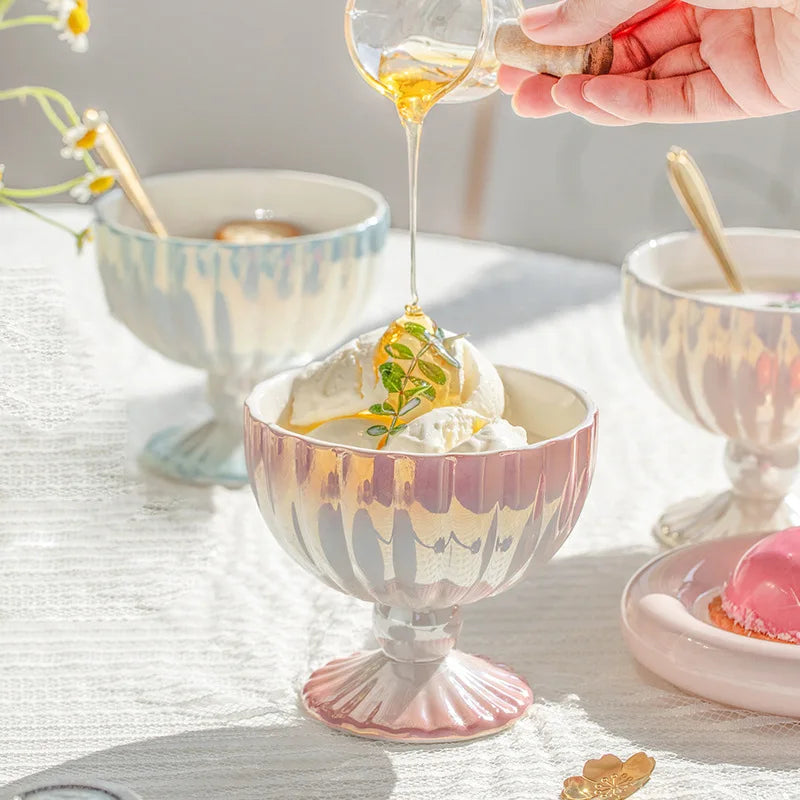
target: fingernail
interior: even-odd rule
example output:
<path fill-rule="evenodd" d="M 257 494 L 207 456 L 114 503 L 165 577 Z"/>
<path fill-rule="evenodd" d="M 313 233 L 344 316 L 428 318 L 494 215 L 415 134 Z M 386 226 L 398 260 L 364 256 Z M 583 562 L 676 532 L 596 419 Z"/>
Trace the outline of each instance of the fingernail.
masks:
<path fill-rule="evenodd" d="M 557 96 L 558 92 L 559 84 L 555 83 L 551 89 L 551 98 L 555 104 L 561 108 L 566 108 L 559 100 Z"/>
<path fill-rule="evenodd" d="M 560 12 L 561 6 L 560 2 L 528 9 L 521 17 L 520 22 L 523 29 L 530 32 L 546 27 L 556 20 Z"/>
<path fill-rule="evenodd" d="M 589 80 L 582 86 L 582 95 L 587 102 L 604 109 L 608 103 L 616 101 L 619 94 L 619 90 L 617 86 L 616 76 L 599 76 Z M 602 90 L 598 97 L 598 92 L 602 87 Z"/>

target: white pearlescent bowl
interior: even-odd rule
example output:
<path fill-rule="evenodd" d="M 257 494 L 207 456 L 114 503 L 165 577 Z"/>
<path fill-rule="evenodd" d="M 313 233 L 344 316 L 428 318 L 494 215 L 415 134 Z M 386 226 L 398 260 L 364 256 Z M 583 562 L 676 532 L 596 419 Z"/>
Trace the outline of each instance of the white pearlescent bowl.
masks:
<path fill-rule="evenodd" d="M 718 266 L 698 234 L 679 233 L 650 241 L 633 250 L 624 263 L 622 300 L 625 326 L 631 351 L 646 379 L 665 402 L 688 421 L 728 439 L 725 463 L 733 488 L 721 495 L 684 501 L 667 510 L 655 525 L 654 534 L 664 545 L 672 546 L 732 535 L 778 530 L 800 524 L 800 504 L 792 491 L 800 466 L 800 308 L 740 307 L 698 292 L 699 287 L 722 291 L 726 288 Z M 728 232 L 732 250 L 747 286 L 754 290 L 773 289 L 800 291 L 800 232 L 739 228 Z M 679 472 L 681 453 L 674 453 L 675 467 Z"/>
<path fill-rule="evenodd" d="M 521 580 L 529 567 L 545 565 L 569 536 L 582 509 L 593 475 L 596 451 L 597 411 L 586 395 L 561 382 L 519 369 L 499 368 L 508 396 L 506 419 L 525 428 L 538 443 L 508 451 L 470 454 L 405 454 L 329 444 L 282 427 L 295 373 L 285 373 L 261 383 L 248 398 L 245 413 L 245 449 L 252 488 L 271 534 L 299 565 L 330 587 L 375 605 L 373 631 L 381 649 L 349 655 L 318 668 L 302 691 L 307 712 L 332 727 L 365 736 L 414 742 L 461 740 L 487 735 L 510 725 L 524 713 L 533 699 L 527 682 L 506 667 L 454 648 L 462 625 L 460 607 L 504 592 Z"/>
<path fill-rule="evenodd" d="M 97 202 L 96 241 L 99 267 L 111 312 L 147 345 L 174 361 L 202 369 L 208 374 L 208 396 L 215 417 L 199 429 L 180 425 L 156 434 L 148 443 L 141 460 L 149 467 L 169 477 L 191 483 L 242 486 L 247 480 L 241 437 L 241 411 L 245 397 L 256 383 L 288 366 L 304 363 L 330 350 L 355 326 L 367 302 L 386 239 L 389 221 L 388 205 L 377 192 L 353 182 L 320 175 L 264 170 L 219 170 L 165 175 L 145 180 L 146 188 L 171 237 L 161 240 L 143 229 L 143 224 L 120 190 L 111 193 Z M 264 244 L 238 244 L 213 240 L 213 234 L 225 221 L 255 218 L 259 215 L 293 222 L 309 234 L 296 238 Z"/>

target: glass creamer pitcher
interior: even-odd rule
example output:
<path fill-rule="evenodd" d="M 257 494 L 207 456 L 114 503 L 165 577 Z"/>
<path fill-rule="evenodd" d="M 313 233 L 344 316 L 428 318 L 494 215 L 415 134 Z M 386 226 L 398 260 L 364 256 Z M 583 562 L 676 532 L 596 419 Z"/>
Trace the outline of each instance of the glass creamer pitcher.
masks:
<path fill-rule="evenodd" d="M 496 91 L 500 61 L 533 72 L 562 76 L 568 74 L 602 74 L 609 71 L 613 57 L 613 43 L 610 36 L 585 46 L 573 47 L 543 46 L 530 41 L 519 26 L 519 19 L 525 9 L 521 0 L 349 0 L 346 13 L 345 32 L 352 59 L 366 81 L 396 102 L 397 86 L 386 80 L 387 74 L 408 74 L 412 69 L 417 77 L 423 72 L 432 90 L 428 108 L 438 102 L 460 103 L 483 98 Z"/>
<path fill-rule="evenodd" d="M 551 47 L 532 42 L 520 28 L 519 19 L 524 10 L 521 0 L 348 0 L 345 15 L 345 36 L 353 62 L 367 83 L 395 104 L 407 136 L 409 172 L 410 294 L 407 314 L 420 313 L 417 281 L 417 197 L 420 138 L 424 121 L 429 111 L 439 102 L 465 102 L 488 96 L 495 91 L 501 62 L 534 72 L 556 75 L 608 72 L 613 56 L 611 37 L 582 47 Z"/>

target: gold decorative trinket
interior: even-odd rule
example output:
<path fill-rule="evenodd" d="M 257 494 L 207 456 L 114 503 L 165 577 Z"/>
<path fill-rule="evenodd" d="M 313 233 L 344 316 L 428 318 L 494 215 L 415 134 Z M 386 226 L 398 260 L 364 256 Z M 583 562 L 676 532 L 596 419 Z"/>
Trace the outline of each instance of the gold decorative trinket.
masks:
<path fill-rule="evenodd" d="M 564 788 L 561 795 L 562 800 L 592 800 L 596 798 L 604 800 L 623 800 L 632 796 L 649 781 L 656 764 L 655 759 L 642 752 L 638 752 L 624 763 L 615 755 L 606 755 L 599 759 L 586 761 L 582 776 L 569 777 L 564 783 Z"/>

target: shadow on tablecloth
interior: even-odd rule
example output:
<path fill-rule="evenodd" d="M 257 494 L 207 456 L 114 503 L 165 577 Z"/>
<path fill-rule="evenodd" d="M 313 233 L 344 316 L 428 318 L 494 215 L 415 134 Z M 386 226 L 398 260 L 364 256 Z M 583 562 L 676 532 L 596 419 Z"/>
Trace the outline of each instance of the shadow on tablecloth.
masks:
<path fill-rule="evenodd" d="M 800 722 L 731 708 L 685 694 L 639 666 L 626 649 L 620 628 L 620 597 L 630 576 L 653 556 L 653 552 L 616 550 L 558 559 L 505 595 L 467 608 L 461 646 L 468 651 L 485 654 L 511 665 L 529 680 L 537 698 L 532 713 L 541 736 L 581 742 L 586 759 L 590 757 L 589 742 L 601 752 L 614 752 L 621 739 L 639 749 L 677 755 L 690 761 L 708 764 L 731 764 L 775 770 L 797 770 L 800 747 Z"/>
<path fill-rule="evenodd" d="M 509 333 L 567 309 L 603 300 L 617 291 L 620 279 L 619 271 L 609 266 L 578 262 L 556 256 L 531 255 L 525 260 L 511 258 L 498 262 L 472 282 L 454 284 L 452 296 L 445 301 L 423 306 L 426 313 L 449 330 L 469 332 L 472 343 L 479 346 L 488 340 Z M 358 333 L 387 326 L 389 320 L 385 317 L 373 317 L 359 326 Z"/>
<path fill-rule="evenodd" d="M 310 721 L 283 727 L 259 728 L 236 727 L 188 732 L 177 735 L 140 741 L 97 752 L 10 784 L 0 790 L 0 800 L 8 800 L 23 788 L 57 783 L 99 780 L 126 786 L 146 800 L 263 800 L 270 798 L 285 800 L 332 800 L 336 798 L 362 798 L 366 800 L 384 800 L 391 796 L 396 779 L 390 762 L 380 745 L 358 740 L 329 731 Z"/>

